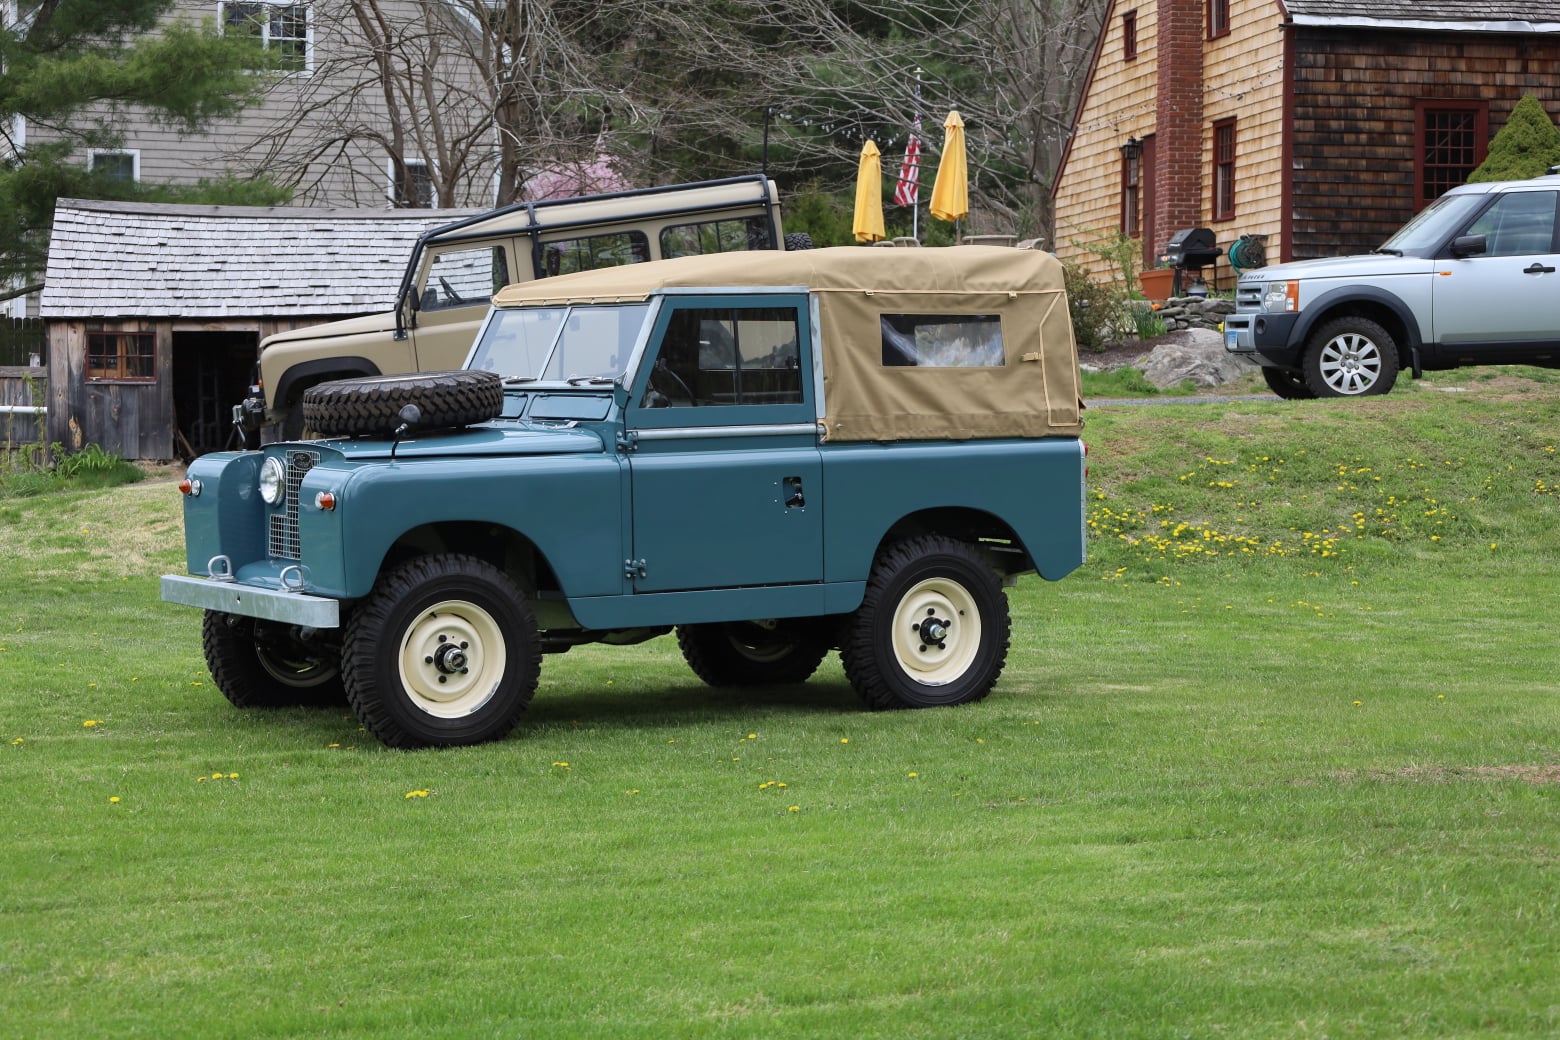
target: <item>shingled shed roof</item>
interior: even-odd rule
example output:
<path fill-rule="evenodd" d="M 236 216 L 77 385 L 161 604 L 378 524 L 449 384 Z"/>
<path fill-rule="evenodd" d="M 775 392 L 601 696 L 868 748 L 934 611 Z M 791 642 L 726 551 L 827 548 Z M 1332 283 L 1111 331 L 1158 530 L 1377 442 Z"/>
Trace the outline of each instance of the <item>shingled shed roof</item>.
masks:
<path fill-rule="evenodd" d="M 391 307 L 412 248 L 419 234 L 476 211 L 466 210 L 353 210 L 288 207 L 198 206 L 61 199 L 57 205 L 40 308 L 43 318 L 302 316 L 346 316 Z"/>
<path fill-rule="evenodd" d="M 1555 0 L 1536 0 L 1526 3 L 1499 2 L 1495 0 L 1377 0 L 1370 2 L 1355 0 L 1280 0 L 1281 6 L 1295 24 L 1360 28 L 1460 29 L 1466 31 L 1501 33 L 1560 33 L 1560 3 Z"/>

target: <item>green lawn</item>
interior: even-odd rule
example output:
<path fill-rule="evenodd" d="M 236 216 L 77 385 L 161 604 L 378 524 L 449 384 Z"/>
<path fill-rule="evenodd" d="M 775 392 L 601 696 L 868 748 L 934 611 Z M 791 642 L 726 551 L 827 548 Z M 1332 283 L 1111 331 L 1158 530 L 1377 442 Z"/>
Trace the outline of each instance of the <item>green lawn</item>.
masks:
<path fill-rule="evenodd" d="M 436 753 L 379 748 L 345 711 L 240 712 L 227 706 L 203 670 L 197 612 L 157 602 L 157 574 L 182 568 L 177 492 L 166 478 L 114 489 L 0 498 L 0 762 L 6 782 L 0 810 L 0 1030 L 22 1037 L 1237 1037 L 1548 1037 L 1560 1032 L 1560 655 L 1551 632 L 1560 604 L 1560 389 L 1540 377 L 1449 373 L 1373 401 L 1180 405 L 1089 412 L 1091 562 L 1059 584 L 1028 578 L 1012 593 L 1014 644 L 1003 680 L 987 701 L 958 710 L 864 714 L 833 658 L 807 686 L 740 695 L 699 685 L 668 640 L 547 657 L 530 720 L 503 743 Z"/>

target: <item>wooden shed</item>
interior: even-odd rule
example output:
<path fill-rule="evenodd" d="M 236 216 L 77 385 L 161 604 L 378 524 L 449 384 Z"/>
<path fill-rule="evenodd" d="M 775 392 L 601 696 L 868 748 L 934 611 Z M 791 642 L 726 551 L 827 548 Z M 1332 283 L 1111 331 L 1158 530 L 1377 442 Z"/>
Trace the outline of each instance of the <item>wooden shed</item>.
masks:
<path fill-rule="evenodd" d="M 229 447 L 232 407 L 246 395 L 261 339 L 276 332 L 390 308 L 416 237 L 472 211 L 345 210 L 120 203 L 61 199 L 56 210 L 40 312 L 47 328 L 48 438 L 73 451 L 92 443 L 128 459 L 167 460 Z"/>

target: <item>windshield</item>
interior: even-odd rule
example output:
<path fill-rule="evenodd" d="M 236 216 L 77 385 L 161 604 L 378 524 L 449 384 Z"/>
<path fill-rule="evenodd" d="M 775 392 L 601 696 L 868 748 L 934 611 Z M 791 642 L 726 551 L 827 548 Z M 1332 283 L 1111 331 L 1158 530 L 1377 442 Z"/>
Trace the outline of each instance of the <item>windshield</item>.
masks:
<path fill-rule="evenodd" d="M 1452 233 L 1461 225 L 1472 212 L 1486 201 L 1489 196 L 1481 194 L 1448 194 L 1442 196 L 1419 213 L 1378 248 L 1377 252 L 1394 252 L 1406 255 L 1427 255 L 1441 247 Z"/>
<path fill-rule="evenodd" d="M 650 305 L 639 303 L 626 305 L 578 305 L 562 307 L 507 308 L 494 310 L 468 368 L 497 372 L 509 381 L 612 380 L 623 373 Z"/>

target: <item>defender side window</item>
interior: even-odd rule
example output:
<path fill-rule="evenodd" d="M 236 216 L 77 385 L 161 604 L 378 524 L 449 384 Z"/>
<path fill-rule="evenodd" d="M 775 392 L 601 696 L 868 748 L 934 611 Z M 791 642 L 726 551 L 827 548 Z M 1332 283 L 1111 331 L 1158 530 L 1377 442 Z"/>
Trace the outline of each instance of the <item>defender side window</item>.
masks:
<path fill-rule="evenodd" d="M 483 246 L 474 248 L 447 250 L 436 254 L 431 260 L 419 309 L 425 311 L 487 303 L 495 292 L 508 283 L 507 263 L 503 246 Z"/>
<path fill-rule="evenodd" d="M 762 308 L 680 308 L 671 314 L 641 407 L 732 406 L 803 403 L 797 311 L 789 307 Z"/>
<path fill-rule="evenodd" d="M 754 250 L 775 248 L 770 236 L 769 222 L 760 216 L 673 225 L 662 230 L 659 239 L 662 258 L 723 252 Z"/>
<path fill-rule="evenodd" d="M 1000 316 L 995 314 L 881 314 L 880 319 L 882 342 L 882 364 L 886 367 L 999 367 L 1005 365 L 1005 357 Z"/>
<path fill-rule="evenodd" d="M 642 231 L 627 231 L 545 242 L 543 246 L 543 260 L 544 276 L 548 277 L 588 270 L 645 262 L 651 259 L 648 239 Z"/>

